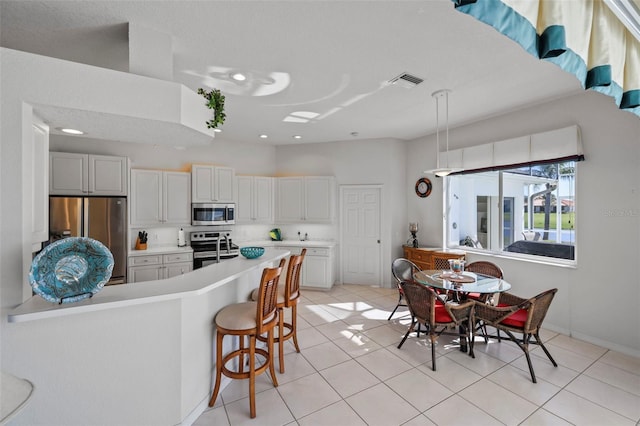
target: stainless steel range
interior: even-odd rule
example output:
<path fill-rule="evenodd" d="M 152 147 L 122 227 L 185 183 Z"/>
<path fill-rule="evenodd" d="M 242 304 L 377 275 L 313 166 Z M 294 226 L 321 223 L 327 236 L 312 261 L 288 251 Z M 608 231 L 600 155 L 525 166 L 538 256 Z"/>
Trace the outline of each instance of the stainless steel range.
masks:
<path fill-rule="evenodd" d="M 232 242 L 229 230 L 221 230 L 217 231 L 205 231 L 191 232 L 190 235 L 191 246 L 194 252 L 193 257 L 194 261 L 193 268 L 197 269 L 214 263 L 218 263 L 222 260 L 233 258 L 239 256 L 239 247 Z"/>

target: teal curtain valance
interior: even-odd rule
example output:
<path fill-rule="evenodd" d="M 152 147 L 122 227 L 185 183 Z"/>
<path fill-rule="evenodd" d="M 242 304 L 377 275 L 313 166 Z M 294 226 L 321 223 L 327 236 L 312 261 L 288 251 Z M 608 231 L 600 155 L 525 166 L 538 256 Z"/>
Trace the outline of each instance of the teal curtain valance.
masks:
<path fill-rule="evenodd" d="M 585 89 L 595 90 L 611 97 L 619 108 L 632 113 L 640 117 L 640 41 L 631 34 L 602 0 L 452 0 L 457 10 L 469 15 L 490 26 L 518 43 L 529 53 L 541 59 L 555 64 L 576 77 Z"/>

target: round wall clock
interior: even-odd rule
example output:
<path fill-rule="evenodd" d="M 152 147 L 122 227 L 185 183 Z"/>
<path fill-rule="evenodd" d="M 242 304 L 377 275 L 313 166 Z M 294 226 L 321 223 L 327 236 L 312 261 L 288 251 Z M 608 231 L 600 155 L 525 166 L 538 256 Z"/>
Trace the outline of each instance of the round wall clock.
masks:
<path fill-rule="evenodd" d="M 427 178 L 422 178 L 418 179 L 415 185 L 415 191 L 418 196 L 422 198 L 424 198 L 430 195 L 432 189 L 432 185 L 431 181 Z"/>

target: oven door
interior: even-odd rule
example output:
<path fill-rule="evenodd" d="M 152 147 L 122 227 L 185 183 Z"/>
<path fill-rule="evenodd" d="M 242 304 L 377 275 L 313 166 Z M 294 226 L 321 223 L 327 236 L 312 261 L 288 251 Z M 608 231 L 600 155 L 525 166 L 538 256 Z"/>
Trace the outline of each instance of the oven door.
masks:
<path fill-rule="evenodd" d="M 193 270 L 197 269 L 213 264 L 217 263 L 215 259 L 216 258 L 194 258 L 193 261 Z"/>
<path fill-rule="evenodd" d="M 216 258 L 215 252 L 201 252 L 203 253 L 194 252 L 193 265 L 193 270 L 197 269 L 213 264 L 229 259 L 239 256 L 239 251 L 236 249 L 228 253 L 225 251 L 221 250 L 219 262 Z"/>

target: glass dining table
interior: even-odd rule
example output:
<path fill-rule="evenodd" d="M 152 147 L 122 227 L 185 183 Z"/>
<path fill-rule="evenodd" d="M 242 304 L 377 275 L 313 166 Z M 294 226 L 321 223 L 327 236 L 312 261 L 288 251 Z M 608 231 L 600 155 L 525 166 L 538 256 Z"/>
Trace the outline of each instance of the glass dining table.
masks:
<path fill-rule="evenodd" d="M 512 285 L 503 279 L 471 272 L 462 272 L 462 274 L 454 275 L 449 271 L 437 270 L 422 270 L 414 273 L 414 279 L 418 282 L 433 288 L 440 292 L 444 291 L 449 292 L 453 292 L 459 300 L 464 300 L 468 294 L 472 293 L 487 294 L 494 294 L 508 291 Z"/>
<path fill-rule="evenodd" d="M 416 282 L 434 288 L 443 303 L 450 302 L 448 294 L 451 294 L 453 303 L 463 302 L 466 301 L 469 294 L 474 294 L 484 295 L 496 305 L 499 299 L 491 296 L 511 289 L 511 284 L 503 279 L 471 272 L 463 272 L 460 274 L 453 274 L 447 270 L 422 270 L 414 273 L 413 277 Z M 466 353 L 467 349 L 466 344 L 461 342 L 460 350 Z M 460 326 L 462 335 L 464 326 Z"/>

